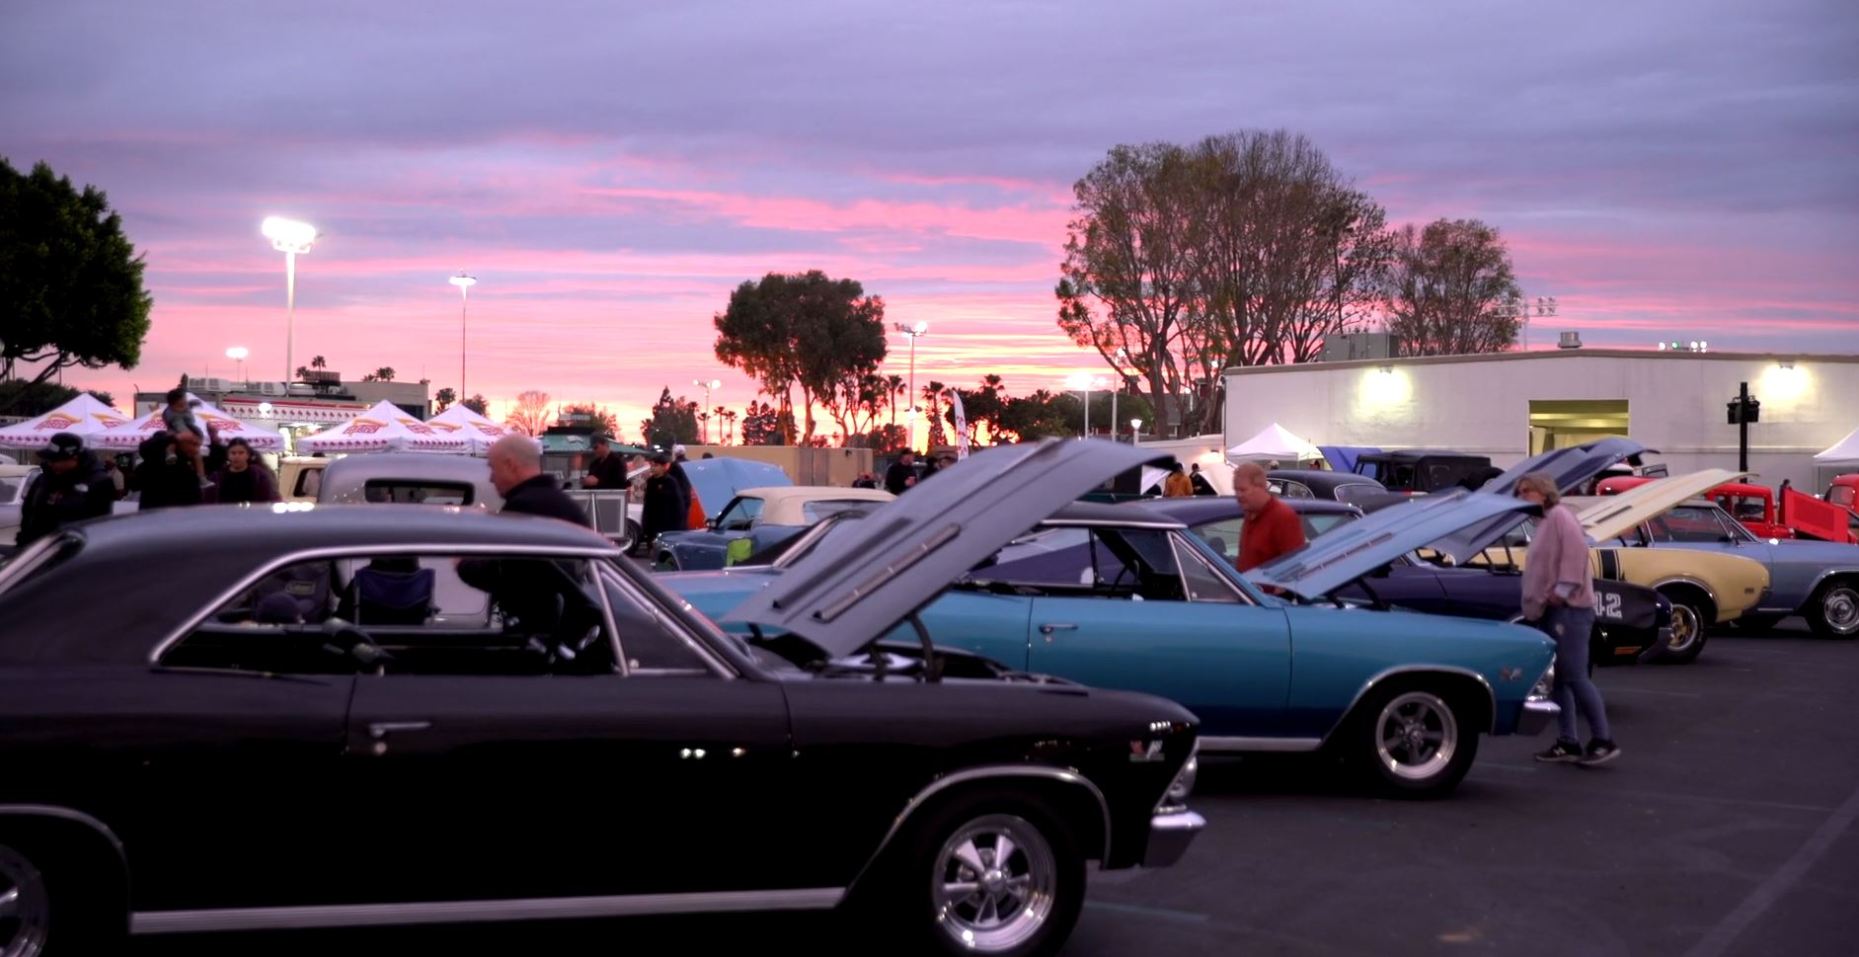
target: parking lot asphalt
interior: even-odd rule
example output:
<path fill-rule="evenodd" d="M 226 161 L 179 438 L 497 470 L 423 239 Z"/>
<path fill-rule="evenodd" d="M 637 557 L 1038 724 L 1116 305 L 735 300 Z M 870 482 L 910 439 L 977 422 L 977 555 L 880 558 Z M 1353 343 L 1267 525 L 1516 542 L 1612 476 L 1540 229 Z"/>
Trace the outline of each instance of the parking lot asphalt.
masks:
<path fill-rule="evenodd" d="M 1614 667 L 1597 673 L 1624 754 L 1614 765 L 1593 769 L 1537 764 L 1530 758 L 1549 738 L 1483 738 L 1479 759 L 1456 795 L 1441 801 L 1411 802 L 1367 797 L 1324 762 L 1286 759 L 1209 761 L 1192 804 L 1210 820 L 1209 829 L 1174 869 L 1093 874 L 1087 906 L 1066 955 L 1374 955 L 1447 954 L 1703 957 L 1859 954 L 1859 643 L 1819 640 L 1793 621 L 1764 636 L 1715 635 L 1695 665 Z M 753 952 L 890 953 L 885 941 L 857 938 L 827 915 L 746 916 L 145 939 L 132 952 L 143 955 L 316 954 L 341 951 L 552 955 Z"/>

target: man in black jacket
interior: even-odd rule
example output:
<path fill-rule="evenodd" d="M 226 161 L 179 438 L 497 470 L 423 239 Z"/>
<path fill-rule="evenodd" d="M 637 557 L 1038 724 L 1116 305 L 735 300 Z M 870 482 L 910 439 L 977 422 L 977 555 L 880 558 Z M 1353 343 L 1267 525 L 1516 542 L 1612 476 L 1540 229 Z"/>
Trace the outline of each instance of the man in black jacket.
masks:
<path fill-rule="evenodd" d="M 543 473 L 541 452 L 534 439 L 524 436 L 505 436 L 492 445 L 488 453 L 488 461 L 493 485 L 504 498 L 503 513 L 544 515 L 592 528 L 587 515 L 557 484 L 553 478 Z"/>
<path fill-rule="evenodd" d="M 670 454 L 660 452 L 652 458 L 651 470 L 645 484 L 645 492 L 641 515 L 642 531 L 639 546 L 641 554 L 650 554 L 645 549 L 662 533 L 686 530 L 690 508 L 690 498 L 685 485 L 673 471 L 677 465 Z"/>
<path fill-rule="evenodd" d="M 596 435 L 592 441 L 593 457 L 582 480 L 583 487 L 610 490 L 621 490 L 627 487 L 627 469 L 624 459 L 611 451 L 611 439 L 605 435 Z"/>
<path fill-rule="evenodd" d="M 159 431 L 137 449 L 142 460 L 135 473 L 136 483 L 140 491 L 137 510 L 144 511 L 165 507 L 200 505 L 207 499 L 200 477 L 202 467 L 211 467 L 224 449 L 216 443 L 212 453 L 204 451 L 198 434 L 188 431 L 176 436 Z M 205 465 L 196 463 L 203 455 L 208 456 Z"/>
<path fill-rule="evenodd" d="M 47 446 L 39 452 L 41 472 L 27 491 L 22 503 L 21 522 L 17 535 L 17 544 L 22 546 L 53 533 L 63 526 L 89 518 L 110 515 L 115 497 L 114 484 L 92 453 L 84 449 L 80 438 L 72 433 L 61 432 L 54 435 Z"/>
<path fill-rule="evenodd" d="M 569 639 L 567 623 L 580 620 L 587 607 L 586 595 L 579 595 L 567 563 L 560 564 L 546 559 L 491 559 L 464 559 L 457 562 L 458 575 L 465 584 L 489 593 L 506 618 L 506 625 L 541 641 L 550 653 L 558 658 L 574 658 L 573 649 L 563 651 L 559 643 Z M 560 488 L 555 480 L 542 472 L 542 453 L 535 439 L 524 436 L 506 436 L 492 445 L 487 455 L 492 484 L 505 499 L 501 513 L 534 515 L 558 519 L 592 528 L 586 513 Z"/>
<path fill-rule="evenodd" d="M 900 495 L 916 484 L 918 480 L 915 465 L 915 454 L 913 450 L 904 449 L 897 459 L 887 470 L 884 484 L 887 491 L 894 495 Z"/>

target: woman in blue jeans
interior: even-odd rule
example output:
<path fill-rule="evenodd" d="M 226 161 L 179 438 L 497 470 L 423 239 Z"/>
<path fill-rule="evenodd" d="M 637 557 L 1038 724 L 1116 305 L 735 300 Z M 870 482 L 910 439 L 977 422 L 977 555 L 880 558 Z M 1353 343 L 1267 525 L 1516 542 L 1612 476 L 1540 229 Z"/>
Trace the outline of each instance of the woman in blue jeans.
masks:
<path fill-rule="evenodd" d="M 1594 624 L 1594 598 L 1587 540 L 1571 508 L 1560 503 L 1559 491 L 1552 476 L 1541 472 L 1528 474 L 1518 483 L 1516 497 L 1543 507 L 1544 516 L 1530 542 L 1523 577 L 1524 615 L 1556 642 L 1557 650 L 1553 696 L 1559 707 L 1557 742 L 1535 756 L 1538 761 L 1598 765 L 1614 760 L 1620 752 L 1609 727 L 1601 694 L 1588 675 L 1590 637 Z M 1578 739 L 1578 717 L 1587 721 L 1592 737 L 1585 750 Z"/>

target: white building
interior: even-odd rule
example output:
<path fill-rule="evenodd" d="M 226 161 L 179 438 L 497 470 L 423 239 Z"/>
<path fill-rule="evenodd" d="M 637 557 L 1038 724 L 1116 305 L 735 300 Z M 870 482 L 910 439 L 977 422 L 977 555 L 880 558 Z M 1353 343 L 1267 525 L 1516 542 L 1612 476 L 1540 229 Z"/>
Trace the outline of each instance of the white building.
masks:
<path fill-rule="evenodd" d="M 1760 404 L 1760 420 L 1749 426 L 1749 467 L 1771 486 L 1784 479 L 1818 491 L 1832 470 L 1816 469 L 1810 456 L 1838 441 L 1859 423 L 1859 355 L 1762 354 L 1577 348 L 1471 356 L 1377 359 L 1228 369 L 1224 429 L 1229 447 L 1274 422 L 1319 445 L 1450 449 L 1488 455 L 1500 468 L 1535 452 L 1612 435 L 1628 436 L 1660 451 L 1674 473 L 1737 465 L 1738 426 L 1727 423 L 1727 407 L 1744 381 Z"/>

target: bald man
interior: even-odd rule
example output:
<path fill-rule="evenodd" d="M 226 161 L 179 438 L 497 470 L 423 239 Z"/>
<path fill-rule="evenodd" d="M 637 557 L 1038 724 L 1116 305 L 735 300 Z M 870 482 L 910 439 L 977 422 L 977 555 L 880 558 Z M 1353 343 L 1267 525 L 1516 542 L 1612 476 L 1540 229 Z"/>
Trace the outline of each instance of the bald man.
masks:
<path fill-rule="evenodd" d="M 1238 570 L 1244 572 L 1301 548 L 1306 544 L 1301 519 L 1293 509 L 1278 499 L 1270 490 L 1266 471 L 1257 464 L 1248 462 L 1236 467 L 1234 473 L 1235 496 L 1246 517 L 1241 529 L 1239 552 L 1235 563 Z"/>
<path fill-rule="evenodd" d="M 492 483 L 505 500 L 502 512 L 517 514 L 530 514 L 555 518 L 591 527 L 587 514 L 558 487 L 556 481 L 542 472 L 542 453 L 535 439 L 511 434 L 500 439 L 489 449 L 488 459 Z"/>

